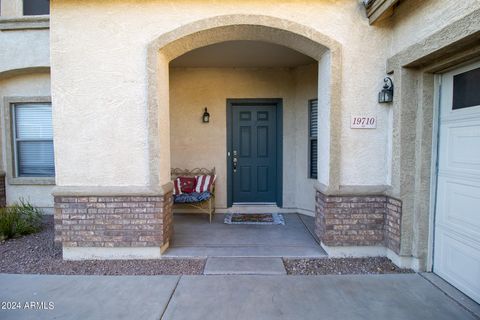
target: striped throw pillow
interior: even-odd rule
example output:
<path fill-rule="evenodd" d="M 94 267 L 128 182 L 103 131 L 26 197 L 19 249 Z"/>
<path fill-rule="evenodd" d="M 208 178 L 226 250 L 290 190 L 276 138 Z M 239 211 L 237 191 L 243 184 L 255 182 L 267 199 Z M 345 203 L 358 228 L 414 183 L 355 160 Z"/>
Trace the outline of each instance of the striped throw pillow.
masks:
<path fill-rule="evenodd" d="M 173 191 L 173 195 L 178 195 L 182 194 L 181 186 L 180 181 L 180 179 L 178 178 L 173 181 L 174 186 Z"/>
<path fill-rule="evenodd" d="M 214 184 L 216 177 L 216 175 L 210 176 L 212 175 L 202 175 L 195 178 L 197 178 L 197 182 L 194 191 L 199 193 L 207 191 L 210 191 L 213 184 Z"/>

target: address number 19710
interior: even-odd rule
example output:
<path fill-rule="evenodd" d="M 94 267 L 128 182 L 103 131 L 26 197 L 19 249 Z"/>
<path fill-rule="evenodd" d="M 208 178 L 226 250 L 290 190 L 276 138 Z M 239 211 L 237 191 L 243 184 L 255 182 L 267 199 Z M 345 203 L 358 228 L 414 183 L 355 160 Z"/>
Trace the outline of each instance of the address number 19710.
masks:
<path fill-rule="evenodd" d="M 355 115 L 351 115 L 351 128 L 356 129 L 372 129 L 376 128 L 377 124 L 377 121 L 376 116 Z"/>

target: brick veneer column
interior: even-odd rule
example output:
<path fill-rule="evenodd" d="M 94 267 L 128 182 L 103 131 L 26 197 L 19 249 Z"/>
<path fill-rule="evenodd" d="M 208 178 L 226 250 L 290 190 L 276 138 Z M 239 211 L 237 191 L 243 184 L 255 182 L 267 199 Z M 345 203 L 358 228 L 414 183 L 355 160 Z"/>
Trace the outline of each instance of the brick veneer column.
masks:
<path fill-rule="evenodd" d="M 386 246 L 393 251 L 398 254 L 400 251 L 401 224 L 402 205 L 401 201 L 390 197 L 387 198 L 386 208 L 385 235 Z"/>
<path fill-rule="evenodd" d="M 371 246 L 384 245 L 397 253 L 399 252 L 400 244 L 401 201 L 385 196 L 337 196 L 325 195 L 317 190 L 316 201 L 316 206 L 315 233 L 324 244 L 328 246 Z"/>
<path fill-rule="evenodd" d="M 61 242 L 64 247 L 159 247 L 164 248 L 168 246 L 173 231 L 172 206 L 172 192 L 163 195 L 153 196 L 55 196 L 55 240 Z"/>

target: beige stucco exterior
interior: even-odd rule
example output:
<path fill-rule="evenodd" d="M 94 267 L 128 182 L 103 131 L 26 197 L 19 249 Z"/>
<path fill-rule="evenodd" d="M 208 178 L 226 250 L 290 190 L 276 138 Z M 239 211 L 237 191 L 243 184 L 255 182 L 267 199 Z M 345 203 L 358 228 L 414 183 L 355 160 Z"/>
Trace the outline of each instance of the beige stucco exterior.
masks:
<path fill-rule="evenodd" d="M 414 44 L 420 42 L 433 34 L 473 12 L 480 9 L 480 2 L 476 0 L 453 1 L 445 0 L 426 1 L 418 0 L 409 0 L 398 7 L 396 13 L 392 19 L 392 48 L 390 54 L 392 56 Z"/>
<path fill-rule="evenodd" d="M 346 46 L 342 48 L 342 74 L 341 93 L 345 108 L 335 127 L 343 129 L 341 135 L 344 142 L 338 146 L 342 155 L 340 184 L 384 185 L 386 181 L 385 157 L 387 141 L 381 130 L 359 132 L 349 130 L 350 113 L 356 108 L 361 112 L 372 109 L 379 119 L 379 123 L 387 123 L 388 112 L 375 102 L 379 79 L 383 76 L 382 63 L 375 56 L 387 48 L 382 44 L 389 40 L 385 29 L 372 30 L 365 19 L 361 4 L 355 1 L 335 2 L 327 1 L 305 4 L 290 1 L 283 6 L 273 5 L 269 1 L 260 3 L 229 1 L 212 5 L 179 1 L 173 3 L 174 10 L 170 11 L 172 3 L 165 1 L 154 2 L 140 6 L 128 1 L 123 3 L 103 2 L 79 7 L 76 1 L 53 1 L 52 6 L 52 60 L 54 65 L 57 60 L 64 66 L 53 71 L 53 77 L 64 86 L 75 86 L 78 94 L 74 96 L 61 94 L 54 89 L 53 102 L 65 109 L 63 115 L 75 109 L 79 118 L 78 124 L 65 125 L 60 112 L 55 115 L 55 128 L 61 137 L 64 130 L 79 132 L 68 145 L 60 140 L 55 142 L 59 153 L 58 185 L 142 185 L 147 183 L 149 171 L 146 156 L 145 99 L 145 49 L 157 36 L 172 30 L 182 21 L 182 25 L 211 17 L 233 14 L 248 16 L 253 11 L 287 21 L 299 21 Z M 90 110 L 95 110 L 95 116 L 111 123 L 108 127 L 96 126 L 83 133 L 82 123 L 94 114 Z M 82 158 L 91 160 L 81 161 L 76 146 L 90 142 L 93 136 L 111 136 L 97 145 L 88 144 L 82 150 Z M 371 68 L 376 74 L 359 72 L 357 63 L 359 54 L 362 56 L 362 68 Z M 78 169 L 75 173 L 62 167 L 62 163 L 75 164 Z M 78 40 L 90 33 L 96 35 L 86 43 Z M 362 145 L 359 139 L 366 139 L 375 142 L 368 146 Z M 108 169 L 96 164 L 103 162 L 111 163 Z M 96 51 L 96 55 L 84 55 L 85 50 Z M 351 158 L 364 158 L 351 164 Z M 127 25 L 129 32 L 118 32 Z M 114 129 L 128 126 L 131 130 Z M 365 40 L 374 45 L 363 46 Z M 101 14 L 106 10 L 111 13 L 107 16 Z M 137 155 L 133 160 L 127 153 Z M 101 87 L 94 84 L 99 82 L 104 83 Z M 101 67 L 92 69 L 93 64 Z M 111 114 L 118 114 L 113 120 Z M 86 75 L 84 69 L 90 69 Z M 88 175 L 84 174 L 88 166 Z M 80 50 L 79 43 L 84 44 Z M 65 26 L 59 29 L 56 25 Z"/>
<path fill-rule="evenodd" d="M 14 22 L 21 14 L 21 1 L 2 0 L 2 15 L 0 22 L 0 54 L 0 99 L 9 96 L 50 96 L 50 62 L 52 67 L 51 92 L 54 108 L 56 184 L 63 194 L 109 194 L 116 190 L 123 194 L 161 193 L 170 190 L 169 179 L 170 167 L 216 166 L 218 174 L 217 207 L 226 207 L 226 172 L 225 99 L 230 98 L 284 98 L 284 207 L 314 211 L 315 188 L 327 194 L 361 195 L 385 194 L 403 201 L 402 232 L 400 257 L 414 260 L 421 270 L 427 268 L 432 234 L 431 198 L 432 154 L 435 85 L 433 76 L 447 68 L 480 56 L 478 41 L 480 3 L 476 0 L 457 1 L 441 0 L 403 0 L 395 7 L 393 15 L 370 25 L 361 0 L 277 1 L 171 1 L 165 0 L 137 1 L 51 0 L 51 30 L 45 29 L 49 19 L 30 18 Z M 289 47 L 318 60 L 318 71 L 307 67 L 266 69 L 210 68 L 169 68 L 168 63 L 180 55 L 196 48 L 228 40 L 252 40 L 267 41 Z M 306 162 L 307 100 L 316 96 L 319 100 L 319 181 L 308 180 Z M 41 207 L 52 207 L 51 186 L 7 185 L 7 199 L 9 203 L 20 197 L 29 198 Z M 387 72 L 395 82 L 394 104 L 377 104 L 377 95 Z M 351 114 L 369 114 L 377 117 L 377 129 L 364 130 L 350 129 Z M 8 170 L 7 135 L 2 130 L 2 170 Z M 198 121 L 204 107 L 208 107 L 213 119 L 207 126 Z M 200 133 L 205 133 L 208 139 L 201 139 L 203 152 L 193 159 L 184 156 L 199 147 Z M 21 26 L 21 30 L 11 29 L 13 25 Z"/>
<path fill-rule="evenodd" d="M 22 10 L 23 8 L 22 1 L 16 0 L 2 0 L 0 1 L 1 9 L 1 13 L 2 17 L 11 18 L 16 18 L 22 15 Z"/>
<path fill-rule="evenodd" d="M 42 71 L 49 68 L 50 64 L 49 45 L 49 34 L 48 30 L 37 30 L 26 32 L 18 30 L 20 31 L 8 31 L 0 32 L 0 40 L 4 49 L 0 51 L 0 72 L 5 73 L 13 73 L 14 71 L 22 73 L 28 72 L 28 68 L 34 71 L 39 68 Z"/>

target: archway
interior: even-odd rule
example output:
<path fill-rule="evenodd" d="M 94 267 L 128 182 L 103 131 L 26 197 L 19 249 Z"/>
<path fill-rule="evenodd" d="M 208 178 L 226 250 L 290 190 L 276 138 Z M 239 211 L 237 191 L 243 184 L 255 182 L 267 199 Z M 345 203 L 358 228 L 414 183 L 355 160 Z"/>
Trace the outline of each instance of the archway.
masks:
<path fill-rule="evenodd" d="M 169 62 L 179 56 L 189 51 L 209 45 L 226 41 L 241 40 L 263 41 L 288 47 L 313 58 L 318 61 L 319 68 L 318 77 L 318 93 L 319 127 L 323 129 L 319 134 L 319 148 L 322 152 L 319 160 L 318 185 L 325 192 L 338 189 L 339 181 L 339 162 L 340 150 L 339 146 L 340 126 L 331 124 L 340 120 L 341 60 L 341 48 L 339 43 L 327 36 L 313 29 L 291 21 L 274 17 L 258 15 L 226 15 L 213 17 L 188 24 L 160 36 L 150 43 L 147 54 L 148 88 L 148 120 L 150 185 L 155 188 L 162 187 L 170 188 L 170 136 L 169 113 Z"/>

